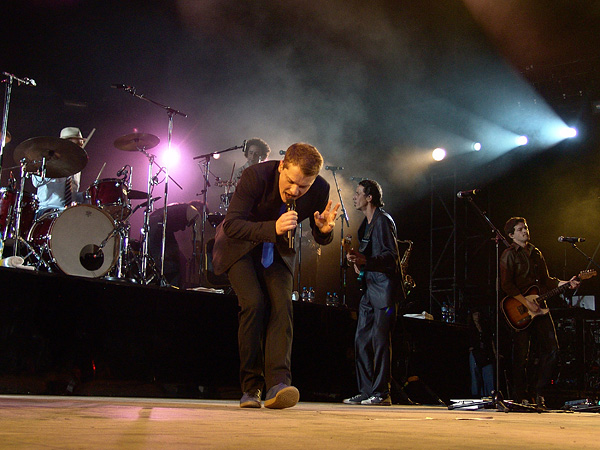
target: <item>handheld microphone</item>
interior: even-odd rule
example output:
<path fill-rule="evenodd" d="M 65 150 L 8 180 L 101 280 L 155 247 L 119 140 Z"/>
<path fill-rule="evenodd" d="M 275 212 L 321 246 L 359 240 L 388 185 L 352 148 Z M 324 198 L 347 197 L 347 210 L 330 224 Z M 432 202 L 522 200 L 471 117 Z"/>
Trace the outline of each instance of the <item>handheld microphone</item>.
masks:
<path fill-rule="evenodd" d="M 284 155 L 286 154 L 286 150 L 280 150 L 279 153 L 280 155 Z"/>
<path fill-rule="evenodd" d="M 457 193 L 457 197 L 460 198 L 466 198 L 477 195 L 481 190 L 479 189 L 474 189 L 472 190 L 460 191 Z"/>
<path fill-rule="evenodd" d="M 581 237 L 571 237 L 559 236 L 558 239 L 559 243 L 560 242 L 574 243 L 585 242 L 586 239 Z"/>
<path fill-rule="evenodd" d="M 289 248 L 291 249 L 295 248 L 295 244 L 294 240 L 295 236 L 295 229 L 291 230 L 288 230 L 288 240 Z M 286 203 L 287 207 L 287 211 L 294 211 L 296 208 L 296 204 L 295 199 L 289 199 Z"/>
<path fill-rule="evenodd" d="M 242 146 L 242 152 L 243 152 L 245 156 L 246 154 L 247 140 L 244 140 Z"/>
<path fill-rule="evenodd" d="M 344 170 L 344 167 L 334 166 L 325 166 L 325 170 L 337 171 Z"/>
<path fill-rule="evenodd" d="M 127 172 L 127 168 L 128 166 L 126 165 L 122 167 L 117 173 L 117 177 L 119 177 L 123 175 L 123 174 Z"/>

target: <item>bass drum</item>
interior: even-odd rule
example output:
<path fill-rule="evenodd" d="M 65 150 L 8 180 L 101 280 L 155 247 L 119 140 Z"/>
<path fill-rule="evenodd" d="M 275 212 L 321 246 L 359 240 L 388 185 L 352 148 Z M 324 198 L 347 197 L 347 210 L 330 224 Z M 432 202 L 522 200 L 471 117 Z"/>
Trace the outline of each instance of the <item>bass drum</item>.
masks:
<path fill-rule="evenodd" d="M 119 256 L 120 240 L 118 233 L 108 238 L 115 229 L 115 225 L 112 217 L 102 209 L 89 205 L 76 205 L 61 211 L 50 212 L 43 215 L 33 224 L 28 236 L 28 241 L 38 250 L 42 257 L 53 269 L 57 269 L 65 274 L 92 278 L 101 277 L 108 273 L 115 264 Z M 107 240 L 103 248 L 99 248 L 105 239 Z"/>

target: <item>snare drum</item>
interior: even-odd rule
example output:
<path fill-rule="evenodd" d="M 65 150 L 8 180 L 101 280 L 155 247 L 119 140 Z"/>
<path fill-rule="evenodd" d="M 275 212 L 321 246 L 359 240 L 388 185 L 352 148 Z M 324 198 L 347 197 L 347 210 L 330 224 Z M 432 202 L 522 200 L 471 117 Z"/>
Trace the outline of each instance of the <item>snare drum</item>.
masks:
<path fill-rule="evenodd" d="M 101 179 L 92 184 L 86 191 L 86 197 L 90 200 L 91 204 L 100 208 L 106 211 L 116 220 L 121 221 L 126 219 L 131 213 L 131 208 L 127 193 L 128 189 L 123 179 Z"/>
<path fill-rule="evenodd" d="M 14 238 L 14 229 L 16 225 L 16 209 L 17 191 L 13 189 L 4 187 L 0 189 L 0 230 L 7 231 L 6 238 Z M 22 211 L 20 221 L 20 236 L 25 238 L 33 223 L 35 214 L 39 204 L 36 195 L 27 192 L 23 192 L 22 201 Z M 8 231 L 6 229 L 8 223 Z"/>
<path fill-rule="evenodd" d="M 115 264 L 119 256 L 120 240 L 118 233 L 108 239 L 104 247 L 99 248 L 103 241 L 108 238 L 115 229 L 113 218 L 105 210 L 89 205 L 76 205 L 61 211 L 48 212 L 35 221 L 29 232 L 27 240 L 38 249 L 43 259 L 53 268 L 57 269 L 66 274 L 94 278 L 104 276 Z"/>

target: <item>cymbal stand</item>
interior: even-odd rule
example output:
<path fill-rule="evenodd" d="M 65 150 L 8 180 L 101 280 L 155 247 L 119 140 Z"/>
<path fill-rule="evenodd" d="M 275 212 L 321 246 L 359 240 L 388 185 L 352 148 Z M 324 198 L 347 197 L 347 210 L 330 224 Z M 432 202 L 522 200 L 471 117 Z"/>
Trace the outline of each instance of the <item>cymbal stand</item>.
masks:
<path fill-rule="evenodd" d="M 206 222 L 208 217 L 207 202 L 207 197 L 208 187 L 210 187 L 209 179 L 210 169 L 210 158 L 223 153 L 244 148 L 245 144 L 238 146 L 234 146 L 227 149 L 193 157 L 193 160 L 200 160 L 198 164 L 203 172 L 203 179 L 204 183 L 202 193 L 202 202 L 203 204 L 201 218 L 200 245 L 202 261 L 201 271 L 205 274 L 207 270 L 206 252 L 205 245 L 205 240 Z"/>
<path fill-rule="evenodd" d="M 129 246 L 129 242 L 130 226 L 129 219 L 117 223 L 117 228 L 121 237 L 120 242 L 119 256 L 117 261 L 116 272 L 116 278 L 124 278 L 124 266 L 128 254 Z"/>
<path fill-rule="evenodd" d="M 25 158 L 20 161 L 21 165 L 21 176 L 19 189 L 16 192 L 14 229 L 13 231 L 14 235 L 13 256 L 18 256 L 19 250 L 19 244 L 24 244 L 27 248 L 29 252 L 24 258 L 25 259 L 32 255 L 34 255 L 38 262 L 42 264 L 49 272 L 52 272 L 51 267 L 49 265 L 26 240 L 21 237 L 20 233 L 22 209 L 22 201 L 25 182 L 28 172 L 25 170 L 27 162 Z M 45 169 L 46 159 L 45 156 L 42 160 L 41 170 L 41 174 L 45 176 Z M 7 225 L 5 232 L 5 237 L 9 228 Z M 6 218 L 8 223 L 8 217 L 10 214 Z"/>
<path fill-rule="evenodd" d="M 187 118 L 187 114 L 162 104 L 149 98 L 143 94 L 137 94 L 135 87 L 124 86 L 124 90 L 134 96 L 140 99 L 166 110 L 168 115 L 168 150 L 170 151 L 172 141 L 173 121 L 174 115 L 180 115 Z M 162 228 L 161 261 L 161 284 L 166 284 L 164 281 L 164 264 L 167 220 L 168 190 L 168 183 L 170 179 L 182 190 L 184 189 L 174 180 L 169 175 L 168 168 L 162 168 L 157 165 L 161 171 L 165 171 L 165 183 L 164 204 Z M 147 210 L 146 212 L 144 224 L 146 234 L 143 239 L 146 252 L 148 250 L 147 233 L 149 230 L 149 215 Z M 144 253 L 142 262 L 143 268 L 143 276 L 145 279 L 145 271 L 147 264 L 148 254 Z M 151 194 L 150 189 L 151 185 L 150 182 L 151 172 L 149 173 L 148 194 L 148 203 L 150 206 Z M 144 151 L 139 149 L 143 154 L 149 155 Z"/>
<path fill-rule="evenodd" d="M 149 162 L 148 167 L 147 203 L 147 205 L 144 211 L 144 217 L 141 234 L 141 273 L 140 275 L 142 284 L 146 284 L 150 281 L 147 277 L 147 271 L 149 256 L 149 244 L 148 240 L 149 232 L 149 224 L 150 214 L 153 210 L 153 203 L 152 198 L 153 186 L 158 185 L 158 175 L 153 177 L 153 166 L 155 159 L 155 155 L 149 154 L 144 147 L 137 149 L 147 157 Z"/>
<path fill-rule="evenodd" d="M 22 210 L 22 199 L 24 190 L 25 182 L 25 178 L 27 173 L 25 169 L 27 162 L 24 157 L 21 161 L 21 173 L 20 184 L 19 188 L 16 192 L 15 213 L 15 221 L 14 230 L 15 242 L 13 248 L 13 256 L 17 256 L 20 239 L 17 238 L 20 237 L 20 226 Z M 45 163 L 45 157 L 44 160 Z"/>
<path fill-rule="evenodd" d="M 342 214 L 340 214 L 341 226 L 341 235 L 342 239 L 340 239 L 340 290 L 342 306 L 346 306 L 346 288 L 347 284 L 346 275 L 346 258 L 343 246 L 344 228 L 344 221 L 349 228 L 349 221 L 347 211 L 345 207 L 336 175 L 336 169 L 330 168 L 333 176 L 341 206 L 341 210 Z"/>

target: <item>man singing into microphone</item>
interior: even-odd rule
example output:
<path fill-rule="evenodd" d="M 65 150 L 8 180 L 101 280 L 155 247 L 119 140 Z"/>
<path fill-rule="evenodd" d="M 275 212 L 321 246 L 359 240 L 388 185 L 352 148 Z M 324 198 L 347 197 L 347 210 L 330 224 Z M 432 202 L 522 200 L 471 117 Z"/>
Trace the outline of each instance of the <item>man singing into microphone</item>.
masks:
<path fill-rule="evenodd" d="M 558 343 L 551 314 L 538 315 L 525 330 L 513 331 L 513 361 L 512 368 L 515 399 L 527 405 L 534 394 L 538 409 L 546 409 L 544 394 L 551 380 L 557 363 Z M 540 251 L 531 244 L 529 230 L 526 221 L 523 217 L 512 217 L 506 223 L 504 227 L 505 234 L 513 241 L 511 246 L 504 251 L 500 258 L 501 283 L 502 289 L 507 295 L 514 298 L 520 302 L 533 313 L 540 312 L 540 305 L 524 296 L 532 286 L 537 286 L 542 294 L 560 285 L 570 283 L 572 289 L 580 285 L 575 276 L 569 281 L 562 281 L 549 276 L 545 260 Z M 535 376 L 531 378 L 535 392 L 532 396 L 528 396 L 527 381 L 527 369 L 532 341 L 536 342 L 539 348 L 539 362 Z"/>
<path fill-rule="evenodd" d="M 287 242 L 288 231 L 295 230 L 298 223 L 308 217 L 315 242 L 325 245 L 331 243 L 339 203 L 333 208 L 329 196 L 329 184 L 318 174 L 323 164 L 323 158 L 314 146 L 297 142 L 287 149 L 284 160 L 252 165 L 244 171 L 235 191 L 224 220 L 217 229 L 213 251 L 213 267 L 217 275 L 227 272 L 240 306 L 238 337 L 240 361 L 240 378 L 243 395 L 240 402 L 241 408 L 261 408 L 261 391 L 266 386 L 265 407 L 276 409 L 292 407 L 299 401 L 299 392 L 291 383 L 291 354 L 293 333 L 291 296 L 293 285 L 293 274 L 296 262 L 296 252 Z M 289 207 L 295 200 L 295 211 Z"/>

